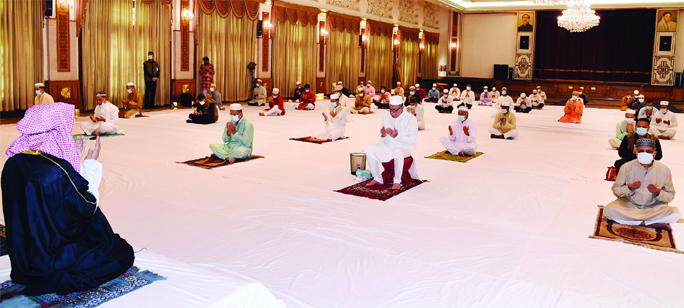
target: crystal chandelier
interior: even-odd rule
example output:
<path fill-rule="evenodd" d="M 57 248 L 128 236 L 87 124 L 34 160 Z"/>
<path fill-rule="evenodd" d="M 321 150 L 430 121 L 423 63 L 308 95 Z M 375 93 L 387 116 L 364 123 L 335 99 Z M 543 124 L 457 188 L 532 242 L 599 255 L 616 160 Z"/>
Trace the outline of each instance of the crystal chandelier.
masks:
<path fill-rule="evenodd" d="M 573 0 L 568 6 L 568 7 L 558 19 L 558 26 L 566 29 L 572 32 L 584 32 L 589 29 L 598 25 L 599 23 L 599 17 L 595 15 L 595 11 L 590 9 L 590 6 L 582 0 Z"/>
<path fill-rule="evenodd" d="M 569 3 L 571 1 L 569 0 L 528 0 L 531 2 L 536 5 L 547 5 L 551 6 L 556 5 L 564 5 Z"/>

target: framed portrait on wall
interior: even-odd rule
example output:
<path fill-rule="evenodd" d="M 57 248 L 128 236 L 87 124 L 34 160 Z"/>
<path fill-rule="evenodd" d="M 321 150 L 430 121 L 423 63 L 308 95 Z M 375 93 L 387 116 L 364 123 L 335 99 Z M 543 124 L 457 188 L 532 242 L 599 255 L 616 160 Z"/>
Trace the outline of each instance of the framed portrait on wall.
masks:
<path fill-rule="evenodd" d="M 657 10 L 657 19 L 656 32 L 675 32 L 677 28 L 678 9 L 674 8 L 672 9 L 661 9 Z"/>
<path fill-rule="evenodd" d="M 536 14 L 533 12 L 518 12 L 518 32 L 533 32 L 533 24 L 535 20 L 534 15 Z"/>

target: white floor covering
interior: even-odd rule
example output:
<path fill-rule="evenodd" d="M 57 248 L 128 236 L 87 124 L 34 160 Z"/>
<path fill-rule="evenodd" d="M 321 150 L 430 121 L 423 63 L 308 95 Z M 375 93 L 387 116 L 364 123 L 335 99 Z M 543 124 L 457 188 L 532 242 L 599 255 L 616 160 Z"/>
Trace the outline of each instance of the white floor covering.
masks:
<path fill-rule="evenodd" d="M 487 130 L 492 124 L 493 107 L 475 107 L 469 115 L 478 127 L 478 150 L 486 153 L 466 164 L 422 158 L 443 149 L 439 141 L 457 114 L 438 114 L 432 104 L 425 104 L 427 129 L 419 132 L 416 152 L 419 176 L 430 181 L 384 202 L 332 192 L 354 183 L 349 172 L 349 152 L 360 152 L 366 144 L 376 142 L 384 109 L 370 115 L 350 115 L 346 134 L 350 139 L 320 145 L 287 140 L 310 135 L 323 125 L 321 113 L 328 101 L 321 101 L 314 111 L 296 111 L 291 103 L 283 117 L 258 117 L 261 108 L 245 106 L 245 114 L 255 125 L 254 153 L 267 158 L 209 170 L 175 163 L 209 155 L 209 143 L 220 143 L 224 124 L 229 118 L 228 111 L 221 111 L 220 124 L 205 125 L 185 124 L 189 109 L 148 112 L 149 118 L 121 120 L 119 127 L 127 136 L 102 139 L 103 182 L 100 188 L 101 208 L 116 231 L 137 249 L 145 247 L 137 256 L 136 266 L 170 277 L 103 305 L 109 307 L 231 307 L 230 297 L 245 293 L 259 301 L 245 304 L 248 298 L 241 298 L 244 307 L 276 306 L 279 299 L 289 307 L 684 307 L 684 254 L 669 253 L 621 243 L 591 239 L 598 206 L 612 201 L 611 182 L 604 181 L 606 170 L 617 158 L 617 151 L 611 149 L 607 140 L 615 135 L 615 124 L 625 116 L 618 110 L 586 108 L 582 125 L 558 123 L 563 107 L 551 106 L 525 114 L 516 114 L 520 137 L 512 141 L 490 139 Z M 684 134 L 662 144 L 665 164 L 672 170 L 675 189 L 684 192 Z M 18 134 L 15 125 L 1 125 L 0 146 L 4 151 Z M 684 224 L 675 224 L 673 234 L 680 249 L 684 249 Z M 7 256 L 0 260 L 0 280 L 8 279 Z M 684 210 L 684 197 L 679 196 L 670 204 Z M 78 124 L 88 118 L 78 118 L 74 133 L 80 132 Z M 0 155 L 2 165 L 8 157 Z"/>

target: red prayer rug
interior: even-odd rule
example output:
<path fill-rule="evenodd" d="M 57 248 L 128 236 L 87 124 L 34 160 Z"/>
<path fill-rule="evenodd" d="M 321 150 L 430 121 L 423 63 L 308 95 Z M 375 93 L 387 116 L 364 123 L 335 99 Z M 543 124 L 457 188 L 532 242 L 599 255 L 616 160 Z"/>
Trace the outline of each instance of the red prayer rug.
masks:
<path fill-rule="evenodd" d="M 414 187 L 416 187 L 426 181 L 412 179 L 411 181 L 403 182 L 401 188 L 396 190 L 392 190 L 390 185 L 383 184 L 366 187 L 365 184 L 370 182 L 373 180 L 371 179 L 366 180 L 366 181 L 349 186 L 339 190 L 334 190 L 341 193 L 358 196 L 384 201 Z"/>
<path fill-rule="evenodd" d="M 228 165 L 231 165 L 228 161 L 217 158 L 210 156 L 206 157 L 182 162 L 176 162 L 180 164 L 185 164 L 211 170 L 212 169 Z M 264 158 L 264 156 L 253 155 L 249 158 L 245 159 L 238 159 L 233 163 L 238 163 L 260 158 Z"/>
<path fill-rule="evenodd" d="M 605 180 L 615 182 L 617 174 L 617 169 L 613 166 L 609 166 L 607 171 Z"/>
<path fill-rule="evenodd" d="M 293 138 L 288 139 L 291 140 L 306 142 L 321 144 L 323 143 L 332 142 L 332 140 L 330 139 L 318 139 L 311 136 L 307 136 L 309 137 Z M 340 137 L 340 138 L 335 141 L 337 141 L 347 139 L 350 137 Z"/>
<path fill-rule="evenodd" d="M 609 219 L 603 215 L 603 206 L 599 206 L 599 214 L 598 212 L 594 233 L 590 238 L 621 242 L 663 251 L 679 253 L 684 253 L 683 251 L 677 250 L 671 230 L 664 228 L 658 228 L 643 226 L 636 226 L 619 224 Z"/>

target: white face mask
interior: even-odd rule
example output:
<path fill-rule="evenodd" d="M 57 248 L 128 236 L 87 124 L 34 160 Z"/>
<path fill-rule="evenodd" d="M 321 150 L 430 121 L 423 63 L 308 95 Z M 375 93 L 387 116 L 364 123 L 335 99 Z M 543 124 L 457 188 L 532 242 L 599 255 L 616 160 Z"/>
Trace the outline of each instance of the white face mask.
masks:
<path fill-rule="evenodd" d="M 260 87 L 260 84 L 257 83 L 256 86 L 257 88 Z"/>
<path fill-rule="evenodd" d="M 35 91 L 36 95 L 41 95 L 41 91 L 39 90 L 37 90 Z"/>
<path fill-rule="evenodd" d="M 640 97 L 639 102 L 643 103 L 644 101 L 645 100 L 641 98 Z"/>
<path fill-rule="evenodd" d="M 381 90 L 381 93 L 385 93 L 385 90 Z"/>
<path fill-rule="evenodd" d="M 500 92 L 503 94 L 501 95 L 505 95 L 508 93 L 504 90 Z"/>
<path fill-rule="evenodd" d="M 471 90 L 471 87 L 467 87 L 467 90 Z"/>
<path fill-rule="evenodd" d="M 625 120 L 628 124 L 632 124 L 634 120 L 633 118 L 626 118 L 626 120 Z"/>
<path fill-rule="evenodd" d="M 489 91 L 486 89 L 484 89 L 483 92 L 487 93 Z"/>
<path fill-rule="evenodd" d="M 239 115 L 231 115 L 231 120 L 233 123 L 237 123 L 238 122 L 240 118 Z"/>
<path fill-rule="evenodd" d="M 203 101 L 200 101 L 199 103 L 200 105 L 204 105 L 205 103 L 204 99 Z"/>
<path fill-rule="evenodd" d="M 639 162 L 640 163 L 646 165 L 647 165 L 652 163 L 654 159 L 654 155 L 650 153 L 642 152 L 638 153 L 637 154 L 637 158 Z"/>
<path fill-rule="evenodd" d="M 153 59 L 153 56 L 152 55 L 148 55 L 148 59 L 151 60 Z"/>
<path fill-rule="evenodd" d="M 583 92 L 579 92 L 579 95 L 582 95 Z"/>
<path fill-rule="evenodd" d="M 435 86 L 434 88 L 433 86 L 432 90 L 436 90 Z"/>
<path fill-rule="evenodd" d="M 305 89 L 305 91 L 307 94 L 310 90 L 309 89 Z"/>
<path fill-rule="evenodd" d="M 448 96 L 447 94 L 444 94 L 443 97 L 444 98 L 446 99 Z"/>
<path fill-rule="evenodd" d="M 502 113 L 505 114 L 509 113 L 508 112 L 508 109 L 502 109 Z"/>
<path fill-rule="evenodd" d="M 127 89 L 128 94 L 129 93 L 132 93 L 132 89 Z"/>
<path fill-rule="evenodd" d="M 642 136 L 646 135 L 648 130 L 646 129 L 648 128 L 642 127 L 637 127 L 636 130 L 636 134 L 640 136 Z"/>
<path fill-rule="evenodd" d="M 371 87 L 371 85 L 369 84 L 365 85 L 368 87 Z"/>
<path fill-rule="evenodd" d="M 211 86 L 210 91 L 213 92 L 214 90 L 213 86 L 212 88 Z"/>
<path fill-rule="evenodd" d="M 572 98 L 572 100 L 576 100 L 578 97 L 579 96 L 573 95 Z"/>
<path fill-rule="evenodd" d="M 412 91 L 411 90 L 410 95 L 414 95 L 415 93 L 416 92 Z"/>
<path fill-rule="evenodd" d="M 663 114 L 667 113 L 668 109 L 666 107 L 662 107 L 662 105 L 660 110 Z"/>
<path fill-rule="evenodd" d="M 277 99 L 278 96 L 277 95 L 273 95 L 273 99 Z"/>
<path fill-rule="evenodd" d="M 359 93 L 359 97 L 363 97 L 365 95 L 363 93 Z"/>

